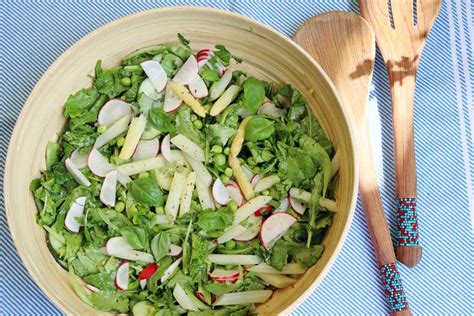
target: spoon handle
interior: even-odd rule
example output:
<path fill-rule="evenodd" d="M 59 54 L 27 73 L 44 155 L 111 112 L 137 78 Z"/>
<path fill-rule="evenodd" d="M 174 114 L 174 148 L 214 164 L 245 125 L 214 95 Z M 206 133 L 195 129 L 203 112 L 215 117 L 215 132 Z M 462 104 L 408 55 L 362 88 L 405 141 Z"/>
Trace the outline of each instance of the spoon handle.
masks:
<path fill-rule="evenodd" d="M 398 260 L 409 267 L 414 267 L 421 259 L 422 249 L 419 243 L 418 224 L 416 210 L 416 169 L 414 135 L 414 125 L 413 121 L 414 111 L 414 99 L 416 76 L 416 61 L 411 61 L 402 59 L 402 61 L 396 63 L 396 69 L 388 61 L 389 77 L 391 87 L 393 122 L 395 161 L 396 193 L 398 211 L 396 247 L 395 251 Z"/>
<path fill-rule="evenodd" d="M 359 132 L 358 143 L 360 167 L 360 174 L 359 191 L 364 210 L 368 228 L 371 235 L 378 263 L 384 291 L 391 315 L 411 315 L 405 294 L 402 285 L 400 275 L 397 269 L 395 255 L 392 242 L 383 207 L 371 150 L 367 118 L 362 114 L 357 123 Z"/>

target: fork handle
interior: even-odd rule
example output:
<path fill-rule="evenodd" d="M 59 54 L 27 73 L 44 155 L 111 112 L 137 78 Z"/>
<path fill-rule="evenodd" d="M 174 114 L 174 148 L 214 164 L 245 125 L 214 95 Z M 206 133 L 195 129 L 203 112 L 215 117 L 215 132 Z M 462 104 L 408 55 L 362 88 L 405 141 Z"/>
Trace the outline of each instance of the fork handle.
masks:
<path fill-rule="evenodd" d="M 414 100 L 416 77 L 416 62 L 412 63 L 403 60 L 397 63 L 397 69 L 388 65 L 391 90 L 393 120 L 395 160 L 396 192 L 398 208 L 398 223 L 396 246 L 395 252 L 398 260 L 409 267 L 413 267 L 421 261 L 422 249 L 419 243 L 418 224 L 416 210 L 416 166 L 414 136 Z"/>

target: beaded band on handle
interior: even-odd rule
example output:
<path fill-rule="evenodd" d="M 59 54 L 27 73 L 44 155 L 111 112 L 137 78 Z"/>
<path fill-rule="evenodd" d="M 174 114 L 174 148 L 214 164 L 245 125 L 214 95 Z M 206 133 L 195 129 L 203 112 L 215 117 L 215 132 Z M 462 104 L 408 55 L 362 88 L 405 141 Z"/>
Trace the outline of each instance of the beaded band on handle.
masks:
<path fill-rule="evenodd" d="M 405 295 L 401 281 L 400 275 L 398 271 L 395 263 L 391 263 L 379 266 L 381 276 L 386 300 L 389 306 L 390 313 L 401 311 L 407 308 L 407 299 Z"/>
<path fill-rule="evenodd" d="M 398 198 L 398 221 L 397 240 L 398 246 L 412 246 L 410 247 L 418 246 L 419 242 L 418 225 L 416 211 L 416 198 Z"/>

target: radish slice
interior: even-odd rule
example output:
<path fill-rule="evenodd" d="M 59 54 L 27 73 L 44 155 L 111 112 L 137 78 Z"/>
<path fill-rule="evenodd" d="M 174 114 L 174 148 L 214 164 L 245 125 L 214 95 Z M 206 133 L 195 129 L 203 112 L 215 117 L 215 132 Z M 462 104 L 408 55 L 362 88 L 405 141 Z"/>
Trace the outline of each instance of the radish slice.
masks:
<path fill-rule="evenodd" d="M 148 78 L 146 78 L 141 84 L 138 91 L 138 95 L 140 95 L 142 92 L 147 97 L 150 99 L 154 100 L 158 100 L 160 97 L 160 93 L 157 92 L 150 79 Z"/>
<path fill-rule="evenodd" d="M 255 192 L 260 192 L 269 189 L 274 185 L 280 182 L 280 178 L 276 175 L 272 175 L 261 179 L 255 184 L 254 189 Z"/>
<path fill-rule="evenodd" d="M 86 201 L 86 197 L 78 197 L 71 205 L 65 219 L 65 227 L 70 231 L 76 233 L 78 233 L 82 224 L 79 223 L 76 218 L 82 218 Z"/>
<path fill-rule="evenodd" d="M 121 100 L 117 99 L 112 99 L 105 103 L 100 110 L 98 114 L 98 125 L 104 125 L 108 127 L 120 119 L 125 116 L 129 116 L 132 114 L 131 109 L 129 104 Z"/>
<path fill-rule="evenodd" d="M 119 155 L 119 158 L 125 160 L 130 159 L 133 154 L 140 139 L 146 127 L 147 119 L 146 121 L 146 116 L 142 114 L 138 117 L 134 117 L 131 121 L 124 143 Z"/>
<path fill-rule="evenodd" d="M 159 146 L 160 144 L 158 138 L 155 137 L 150 140 L 140 140 L 137 145 L 136 149 L 131 158 L 133 161 L 137 161 L 145 159 L 153 158 L 154 157 L 158 154 L 159 150 Z"/>
<path fill-rule="evenodd" d="M 262 115 L 267 115 L 273 117 L 278 117 L 283 114 L 282 113 L 284 110 L 277 108 L 273 103 L 267 102 L 262 105 L 258 111 L 257 114 Z"/>
<path fill-rule="evenodd" d="M 177 147 L 182 151 L 190 156 L 195 159 L 202 162 L 205 161 L 205 154 L 203 149 L 195 143 L 188 138 L 181 134 L 178 134 L 170 140 L 172 144 L 173 144 Z"/>
<path fill-rule="evenodd" d="M 234 265 L 255 265 L 261 263 L 261 258 L 255 255 L 239 255 L 217 254 L 211 254 L 208 256 L 208 260 L 213 263 L 221 265 L 225 265 L 229 264 Z"/>
<path fill-rule="evenodd" d="M 95 142 L 94 147 L 95 148 L 100 148 L 106 144 L 110 142 L 124 133 L 125 133 L 129 125 L 131 118 L 131 116 L 124 116 L 124 117 L 115 122 L 112 126 L 111 126 L 102 134 L 98 136 Z"/>
<path fill-rule="evenodd" d="M 160 280 L 161 282 L 162 283 L 166 282 L 173 274 L 177 269 L 182 260 L 182 258 L 179 258 L 174 262 L 167 268 L 163 274 L 163 275 Z"/>
<path fill-rule="evenodd" d="M 272 295 L 273 291 L 269 290 L 256 290 L 254 291 L 237 292 L 231 293 L 227 293 L 217 298 L 217 300 L 212 304 L 215 306 L 236 305 L 247 304 L 262 303 L 266 302 Z"/>
<path fill-rule="evenodd" d="M 174 289 L 173 294 L 174 297 L 181 307 L 186 310 L 196 311 L 200 311 L 198 307 L 193 301 L 186 293 L 182 287 L 177 283 Z"/>
<path fill-rule="evenodd" d="M 150 61 L 146 61 L 141 63 L 141 66 L 153 85 L 158 93 L 162 91 L 165 87 L 167 82 L 167 75 L 165 71 L 159 62 L 151 60 Z"/>
<path fill-rule="evenodd" d="M 232 199 L 226 187 L 218 177 L 213 184 L 212 192 L 213 196 L 217 203 L 221 205 L 227 205 Z"/>
<path fill-rule="evenodd" d="M 179 245 L 170 244 L 169 252 L 168 255 L 173 256 L 179 256 L 182 252 L 182 247 L 178 246 Z"/>
<path fill-rule="evenodd" d="M 219 75 L 221 78 L 224 75 L 227 69 L 225 66 L 220 63 L 217 63 L 216 65 L 218 69 Z"/>
<path fill-rule="evenodd" d="M 300 202 L 298 201 L 290 195 L 289 195 L 288 199 L 292 209 L 293 209 L 294 212 L 300 215 L 303 215 L 306 209 L 306 206 Z"/>
<path fill-rule="evenodd" d="M 247 228 L 244 232 L 234 238 L 234 240 L 241 241 L 248 241 L 253 239 L 259 234 L 260 228 L 262 221 L 262 217 L 260 216 L 251 215 L 246 221 L 245 224 Z M 249 223 L 248 227 L 247 223 Z"/>
<path fill-rule="evenodd" d="M 129 269 L 130 265 L 128 261 L 123 261 L 118 268 L 115 280 L 115 284 L 118 289 L 121 290 L 126 290 L 128 289 L 129 279 Z"/>
<path fill-rule="evenodd" d="M 260 233 L 260 242 L 267 250 L 271 248 L 275 242 L 283 236 L 287 231 L 296 221 L 294 217 L 287 213 L 275 213 L 265 220 L 261 226 Z"/>
<path fill-rule="evenodd" d="M 272 206 L 268 205 L 266 205 L 260 208 L 255 212 L 255 216 L 265 216 L 269 214 L 272 210 Z"/>
<path fill-rule="evenodd" d="M 67 170 L 78 183 L 87 187 L 88 187 L 92 184 L 91 183 L 86 177 L 72 161 L 69 157 L 68 159 L 65 160 L 65 165 Z"/>
<path fill-rule="evenodd" d="M 232 200 L 236 202 L 239 207 L 243 205 L 244 199 L 243 195 L 238 185 L 233 181 L 232 180 L 233 183 L 232 184 L 230 180 L 229 183 L 225 186 Z"/>
<path fill-rule="evenodd" d="M 189 83 L 188 87 L 192 95 L 196 98 L 202 98 L 207 97 L 209 93 L 206 85 L 202 78 L 197 74 L 196 75 Z"/>
<path fill-rule="evenodd" d="M 89 153 L 84 154 L 80 152 L 80 151 L 79 147 L 72 152 L 70 159 L 73 163 L 78 169 L 82 169 L 86 167 L 87 167 L 87 162 Z"/>
<path fill-rule="evenodd" d="M 236 225 L 225 231 L 223 235 L 216 239 L 218 244 L 222 244 L 228 241 L 233 239 L 243 233 L 247 230 L 247 228 L 241 225 Z"/>
<path fill-rule="evenodd" d="M 289 192 L 289 194 L 293 199 L 300 200 L 304 202 L 309 202 L 311 198 L 311 193 L 306 191 L 295 188 L 291 188 Z"/>
<path fill-rule="evenodd" d="M 88 159 L 88 166 L 91 171 L 96 175 L 100 177 L 105 177 L 107 173 L 108 173 L 113 170 L 115 170 L 115 166 L 114 165 L 109 163 L 108 161 L 97 149 L 93 148 L 90 153 Z"/>
<path fill-rule="evenodd" d="M 254 176 L 254 175 L 246 166 L 242 166 L 241 168 L 243 172 L 246 176 L 249 181 L 251 181 L 251 180 Z"/>
<path fill-rule="evenodd" d="M 240 274 L 240 270 L 233 270 L 215 269 L 210 275 L 210 277 L 216 281 L 223 283 L 228 282 L 226 281 L 234 283 L 239 279 Z"/>
<path fill-rule="evenodd" d="M 163 106 L 163 110 L 168 113 L 173 111 L 177 109 L 182 103 L 182 101 L 174 92 L 169 85 L 168 87 L 167 85 L 165 92 L 165 96 Z"/>
<path fill-rule="evenodd" d="M 260 180 L 260 175 L 256 174 L 251 178 L 250 183 L 252 186 L 253 189 L 254 187 L 254 190 L 257 184 Z"/>
<path fill-rule="evenodd" d="M 199 71 L 196 58 L 192 55 L 191 55 L 186 61 L 183 65 L 178 71 L 172 80 L 178 82 L 184 85 L 188 84 L 198 75 L 198 71 Z"/>
<path fill-rule="evenodd" d="M 145 288 L 147 284 L 147 280 L 145 279 L 141 279 L 143 280 L 139 280 L 140 287 L 142 290 L 145 289 Z"/>
<path fill-rule="evenodd" d="M 100 193 L 100 200 L 106 205 L 111 207 L 115 206 L 116 198 L 117 172 L 118 174 L 117 170 L 113 170 L 108 173 L 107 174 L 102 185 Z"/>
<path fill-rule="evenodd" d="M 280 200 L 280 204 L 278 208 L 273 211 L 273 213 L 278 213 L 282 212 L 284 213 L 288 211 L 289 206 L 289 202 L 288 198 L 287 198 Z"/>
<path fill-rule="evenodd" d="M 215 100 L 219 98 L 222 95 L 232 79 L 233 72 L 232 70 L 228 70 L 222 77 L 219 81 L 212 85 L 211 89 L 210 90 L 210 96 L 211 100 Z"/>
<path fill-rule="evenodd" d="M 118 258 L 135 261 L 140 261 L 148 263 L 153 263 L 154 259 L 152 255 L 147 253 L 134 250 L 125 240 L 123 237 L 112 237 L 107 241 L 106 246 L 106 254 Z"/>
<path fill-rule="evenodd" d="M 197 55 L 196 53 L 197 58 L 205 56 L 205 57 L 210 56 L 214 55 L 213 54 L 211 50 L 209 49 L 203 49 L 199 51 L 198 50 Z"/>
<path fill-rule="evenodd" d="M 307 269 L 303 265 L 296 263 L 289 263 L 283 266 L 282 270 L 280 271 L 265 263 L 261 263 L 261 264 L 248 268 L 248 271 L 259 273 L 283 274 L 301 274 L 305 273 Z"/>
<path fill-rule="evenodd" d="M 152 263 L 144 268 L 140 273 L 138 276 L 138 279 L 141 280 L 145 280 L 151 277 L 157 271 L 158 267 L 159 266 L 155 263 Z"/>
<path fill-rule="evenodd" d="M 233 225 L 235 225 L 240 224 L 240 223 L 251 215 L 255 213 L 259 208 L 267 204 L 271 199 L 271 197 L 267 196 L 258 196 L 249 201 L 239 208 L 237 210 L 235 213 Z"/>
<path fill-rule="evenodd" d="M 85 284 L 85 286 L 89 291 L 97 293 L 100 292 L 100 289 L 90 284 Z"/>
<path fill-rule="evenodd" d="M 269 284 L 277 288 L 284 288 L 294 284 L 298 281 L 297 280 L 280 274 L 279 274 L 278 274 L 257 273 L 257 274 L 264 282 Z"/>
<path fill-rule="evenodd" d="M 163 156 L 167 161 L 171 161 L 172 157 L 171 156 L 171 151 L 170 138 L 170 134 L 168 134 L 162 139 L 161 146 L 161 152 Z"/>

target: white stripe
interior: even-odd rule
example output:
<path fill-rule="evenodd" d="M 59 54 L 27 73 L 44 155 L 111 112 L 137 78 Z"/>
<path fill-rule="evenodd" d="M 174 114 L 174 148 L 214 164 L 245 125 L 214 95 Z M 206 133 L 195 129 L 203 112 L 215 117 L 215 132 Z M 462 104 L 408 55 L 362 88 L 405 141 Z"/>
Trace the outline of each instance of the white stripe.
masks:
<path fill-rule="evenodd" d="M 457 61 L 456 48 L 455 30 L 452 5 L 451 1 L 447 1 L 448 20 L 450 33 L 451 50 L 452 56 L 454 78 L 456 90 L 458 114 L 459 116 L 461 135 L 461 142 L 464 165 L 466 186 L 469 193 L 468 200 L 471 218 L 471 228 L 474 229 L 474 202 L 472 196 L 473 188 L 472 188 L 470 167 L 469 162 L 468 150 L 466 134 L 466 125 L 464 119 L 462 99 L 462 94 L 461 79 L 459 73 L 459 65 Z"/>

